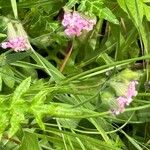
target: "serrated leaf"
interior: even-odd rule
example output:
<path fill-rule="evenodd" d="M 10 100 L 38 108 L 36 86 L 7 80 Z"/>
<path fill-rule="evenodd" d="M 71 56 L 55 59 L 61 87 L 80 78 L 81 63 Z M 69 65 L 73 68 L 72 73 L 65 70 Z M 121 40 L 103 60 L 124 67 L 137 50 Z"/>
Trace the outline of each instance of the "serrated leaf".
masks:
<path fill-rule="evenodd" d="M 17 101 L 11 105 L 10 116 L 11 114 L 10 124 L 11 126 L 8 132 L 9 132 L 9 136 L 11 137 L 12 136 L 17 132 L 20 127 L 20 124 L 24 122 L 25 120 L 24 114 L 27 112 L 28 112 L 29 107 L 27 103 L 22 99 L 19 99 L 19 101 Z"/>
<path fill-rule="evenodd" d="M 117 20 L 115 16 L 111 11 L 111 10 L 106 7 L 104 8 L 102 8 L 102 10 L 100 14 L 99 15 L 100 17 L 105 19 L 115 24 L 119 24 L 119 21 Z"/>
<path fill-rule="evenodd" d="M 43 130 L 45 130 L 45 126 L 42 120 L 42 119 L 41 115 L 35 115 L 36 122 L 38 123 L 39 127 Z"/>
<path fill-rule="evenodd" d="M 10 137 L 11 137 L 17 132 L 20 127 L 20 123 L 22 123 L 25 119 L 23 112 L 19 111 L 18 112 L 16 111 L 14 112 L 13 113 L 13 114 L 10 120 L 10 124 L 11 126 L 8 132 L 9 136 Z"/>
<path fill-rule="evenodd" d="M 42 130 L 45 130 L 45 127 L 43 121 L 42 122 L 42 117 L 49 114 L 50 111 L 53 111 L 53 107 L 50 106 L 52 105 L 48 105 L 44 104 L 43 105 L 39 104 L 40 105 L 31 105 L 29 112 L 35 116 L 36 121 Z"/>
<path fill-rule="evenodd" d="M 15 89 L 12 100 L 12 104 L 16 103 L 25 92 L 29 89 L 31 82 L 31 77 L 28 78 L 22 81 L 22 83 Z"/>
<path fill-rule="evenodd" d="M 41 91 L 37 94 L 36 94 L 32 101 L 32 102 L 31 106 L 36 105 L 38 105 L 43 104 L 46 98 L 47 92 L 45 91 Z"/>
<path fill-rule="evenodd" d="M 39 145 L 37 136 L 33 133 L 25 132 L 24 133 L 24 134 L 21 145 L 19 149 L 20 150 L 41 150 L 40 146 Z"/>
<path fill-rule="evenodd" d="M 91 13 L 95 13 L 98 14 L 100 10 L 101 13 L 102 4 L 103 6 L 103 1 L 101 0 L 82 0 L 80 5 L 78 9 L 81 11 L 87 11 Z"/>
<path fill-rule="evenodd" d="M 64 127 L 67 128 L 75 129 L 77 127 L 80 120 L 81 119 L 69 119 L 65 118 L 61 119 L 63 118 L 58 118 L 59 123 Z"/>
<path fill-rule="evenodd" d="M 0 118 L 0 139 L 1 141 L 1 137 L 3 133 L 7 127 L 9 122 L 9 116 L 7 112 L 0 110 L 0 115 L 1 113 Z"/>

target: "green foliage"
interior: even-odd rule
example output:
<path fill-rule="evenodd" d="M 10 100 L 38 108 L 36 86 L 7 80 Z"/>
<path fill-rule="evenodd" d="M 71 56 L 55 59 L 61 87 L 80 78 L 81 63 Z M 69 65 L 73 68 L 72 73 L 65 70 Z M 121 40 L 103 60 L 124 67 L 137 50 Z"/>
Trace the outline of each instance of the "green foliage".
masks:
<path fill-rule="evenodd" d="M 117 24 L 119 23 L 116 17 L 108 7 L 106 6 L 105 5 L 103 1 L 104 0 L 80 0 L 82 1 L 76 0 L 71 0 L 65 5 L 69 8 L 72 8 L 77 3 L 79 4 L 78 9 L 79 11 L 93 15 L 93 14 L 97 16 L 102 19 L 105 19 L 113 23 Z"/>
<path fill-rule="evenodd" d="M 24 135 L 22 141 L 22 143 L 19 149 L 20 150 L 28 150 L 26 149 L 35 150 L 41 150 L 41 149 L 38 142 L 38 137 L 34 134 L 30 133 L 26 131 L 25 130 Z"/>
<path fill-rule="evenodd" d="M 150 57 L 149 53 L 150 49 L 150 29 L 149 25 L 150 17 L 149 11 L 150 7 L 150 0 L 113 0 L 109 1 L 105 0 L 56 0 L 0 0 L 0 43 L 7 40 L 7 25 L 9 21 L 17 27 L 18 23 L 23 25 L 24 29 L 28 36 L 29 41 L 31 45 L 31 49 L 27 51 L 17 53 L 12 50 L 4 49 L 0 46 L 0 145 L 0 149 L 5 150 L 31 150 L 58 150 L 62 149 L 69 150 L 131 150 L 150 149 L 149 141 L 150 137 L 150 114 L 150 102 L 149 63 Z M 80 37 L 67 37 L 64 32 L 64 28 L 61 23 L 63 17 L 64 11 L 77 11 L 82 15 L 91 18 L 96 18 L 97 22 L 92 31 L 88 32 L 83 31 Z M 133 101 L 125 110 L 125 112 L 115 116 L 109 110 L 116 107 L 116 98 L 123 95 L 127 88 L 128 83 L 134 80 L 138 80 L 139 84 L 137 85 L 138 95 L 134 97 Z"/>

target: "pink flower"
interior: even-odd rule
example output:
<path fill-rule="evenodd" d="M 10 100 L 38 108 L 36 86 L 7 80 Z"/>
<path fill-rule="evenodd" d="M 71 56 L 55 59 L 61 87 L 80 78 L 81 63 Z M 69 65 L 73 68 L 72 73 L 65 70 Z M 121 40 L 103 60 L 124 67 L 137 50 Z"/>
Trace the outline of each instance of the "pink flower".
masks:
<path fill-rule="evenodd" d="M 66 35 L 70 36 L 77 35 L 75 36 L 80 36 L 81 32 L 81 30 L 77 28 L 69 28 L 65 29 L 65 31 Z"/>
<path fill-rule="evenodd" d="M 29 49 L 29 44 L 28 44 L 26 39 L 22 37 L 18 37 L 10 39 L 6 42 L 1 43 L 1 47 L 5 49 L 8 48 L 10 48 L 17 52 L 20 51 L 24 51 Z"/>
<path fill-rule="evenodd" d="M 138 83 L 137 81 L 131 81 L 128 87 L 127 92 L 125 96 L 127 97 L 128 101 L 127 105 L 129 105 L 132 100 L 132 97 L 137 95 L 136 86 Z"/>
<path fill-rule="evenodd" d="M 111 109 L 111 112 L 115 115 L 117 115 L 124 112 L 126 106 L 130 104 L 132 102 L 133 98 L 133 96 L 136 96 L 137 95 L 136 86 L 138 83 L 137 81 L 131 81 L 128 86 L 126 93 L 122 96 L 119 96 L 116 100 L 117 104 L 117 108 L 115 108 Z"/>
<path fill-rule="evenodd" d="M 75 12 L 71 13 L 68 12 L 64 14 L 64 17 L 62 21 L 62 25 L 66 28 L 65 31 L 65 33 L 69 36 L 80 36 L 83 30 L 87 30 L 88 31 L 92 30 L 94 25 L 96 24 L 96 19 L 91 19 L 83 18 L 79 13 Z"/>
<path fill-rule="evenodd" d="M 121 96 L 117 98 L 117 106 L 119 106 L 115 109 L 116 108 L 111 109 L 111 112 L 115 115 L 117 115 L 123 112 L 124 112 L 127 101 L 127 98 Z"/>

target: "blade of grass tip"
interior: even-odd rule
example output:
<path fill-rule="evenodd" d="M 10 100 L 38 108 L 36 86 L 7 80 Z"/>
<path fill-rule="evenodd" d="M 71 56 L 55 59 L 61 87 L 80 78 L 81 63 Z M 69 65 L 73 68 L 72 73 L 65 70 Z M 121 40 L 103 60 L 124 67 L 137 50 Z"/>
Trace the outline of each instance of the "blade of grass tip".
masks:
<path fill-rule="evenodd" d="M 15 19 L 18 19 L 18 13 L 17 8 L 17 4 L 16 0 L 11 0 L 11 4 L 14 15 Z"/>

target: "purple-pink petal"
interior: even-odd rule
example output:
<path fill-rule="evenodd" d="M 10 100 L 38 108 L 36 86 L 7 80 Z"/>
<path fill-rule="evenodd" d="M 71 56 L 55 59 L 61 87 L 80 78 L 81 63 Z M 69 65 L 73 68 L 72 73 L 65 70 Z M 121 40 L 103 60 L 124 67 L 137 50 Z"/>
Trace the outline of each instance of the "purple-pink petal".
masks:
<path fill-rule="evenodd" d="M 1 43 L 1 47 L 5 49 L 8 48 L 10 48 L 17 52 L 18 51 L 23 51 L 29 49 L 29 47 L 25 38 L 21 37 L 15 37 L 17 38 L 10 39 L 6 42 Z"/>
<path fill-rule="evenodd" d="M 80 36 L 82 31 L 82 30 L 86 30 L 89 31 L 93 29 L 93 27 L 96 23 L 96 19 L 87 19 L 83 17 L 78 13 L 77 12 L 69 13 L 68 12 L 64 14 L 64 19 L 62 21 L 62 25 L 66 28 L 65 31 L 66 35 L 71 36 Z"/>
<path fill-rule="evenodd" d="M 112 114 L 117 115 L 125 111 L 125 107 L 131 103 L 133 99 L 133 97 L 137 95 L 136 86 L 138 83 L 137 81 L 131 81 L 128 86 L 127 91 L 124 95 L 117 98 L 116 100 L 118 108 L 115 108 L 111 109 Z"/>

